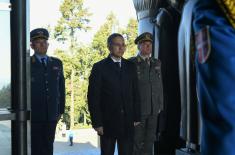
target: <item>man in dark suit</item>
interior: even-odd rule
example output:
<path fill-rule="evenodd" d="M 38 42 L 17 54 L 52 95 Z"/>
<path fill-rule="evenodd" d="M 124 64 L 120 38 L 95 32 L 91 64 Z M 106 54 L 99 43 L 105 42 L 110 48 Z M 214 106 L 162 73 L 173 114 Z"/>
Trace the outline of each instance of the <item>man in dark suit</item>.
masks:
<path fill-rule="evenodd" d="M 31 47 L 34 51 L 34 55 L 31 58 L 31 142 L 32 146 L 31 153 L 33 155 L 53 155 L 53 144 L 55 135 L 55 131 L 57 123 L 61 116 L 64 112 L 65 100 L 65 83 L 63 73 L 63 68 L 62 63 L 59 59 L 52 57 L 47 56 L 47 50 L 49 45 L 47 41 L 49 36 L 48 30 L 41 28 L 37 28 L 39 29 L 32 30 L 30 34 Z"/>
<path fill-rule="evenodd" d="M 138 82 L 137 74 L 135 66 L 133 63 L 128 61 L 122 57 L 124 53 L 125 49 L 124 37 L 116 32 L 108 37 L 107 42 L 110 53 L 108 57 L 94 64 L 89 78 L 88 97 L 88 104 L 93 128 L 96 130 L 101 139 L 101 155 L 114 155 L 115 145 L 117 141 L 119 155 L 131 155 L 133 148 L 133 140 L 134 126 L 138 125 L 140 121 L 140 107 L 139 103 Z"/>

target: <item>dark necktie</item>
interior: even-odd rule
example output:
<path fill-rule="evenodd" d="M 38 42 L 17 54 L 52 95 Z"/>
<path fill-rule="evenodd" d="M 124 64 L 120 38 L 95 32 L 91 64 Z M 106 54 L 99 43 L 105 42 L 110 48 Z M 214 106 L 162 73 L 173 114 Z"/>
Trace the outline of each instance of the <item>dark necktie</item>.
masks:
<path fill-rule="evenodd" d="M 120 70 L 121 66 L 120 62 L 115 62 L 115 64 Z"/>
<path fill-rule="evenodd" d="M 46 68 L 46 61 L 45 63 L 46 59 L 45 58 L 41 58 L 41 62 L 44 68 L 45 70 Z"/>

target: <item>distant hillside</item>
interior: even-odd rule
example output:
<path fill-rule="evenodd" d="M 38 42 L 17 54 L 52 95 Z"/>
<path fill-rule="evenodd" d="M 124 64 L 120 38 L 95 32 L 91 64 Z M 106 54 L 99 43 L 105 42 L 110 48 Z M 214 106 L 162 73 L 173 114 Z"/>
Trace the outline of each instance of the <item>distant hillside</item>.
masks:
<path fill-rule="evenodd" d="M 11 101 L 10 102 L 11 97 L 11 93 L 10 84 L 6 85 L 3 85 L 0 90 L 0 108 L 5 108 L 10 107 Z"/>
<path fill-rule="evenodd" d="M 8 77 L 0 77 L 0 90 L 1 90 L 3 86 L 7 86 L 10 82 L 10 78 Z"/>

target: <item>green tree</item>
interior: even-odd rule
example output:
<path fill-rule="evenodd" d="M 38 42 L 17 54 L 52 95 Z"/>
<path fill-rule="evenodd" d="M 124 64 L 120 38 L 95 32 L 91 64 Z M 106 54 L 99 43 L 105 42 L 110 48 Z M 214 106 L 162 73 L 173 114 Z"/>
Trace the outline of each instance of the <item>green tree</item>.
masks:
<path fill-rule="evenodd" d="M 98 51 L 102 59 L 103 58 L 107 56 L 109 52 L 107 48 L 107 37 L 111 34 L 115 32 L 119 32 L 118 28 L 119 26 L 118 21 L 116 17 L 112 11 L 107 17 L 105 22 L 96 33 L 94 36 L 92 43 L 92 48 L 97 51 Z"/>
<path fill-rule="evenodd" d="M 77 48 L 73 58 L 72 62 L 70 58 L 64 51 L 58 50 L 56 51 L 56 55 L 62 60 L 63 60 L 64 71 L 64 75 L 66 80 L 66 90 L 67 88 L 66 99 L 67 101 L 71 101 L 71 92 L 75 93 L 73 98 L 74 102 L 74 120 L 75 124 L 82 122 L 84 126 L 85 125 L 90 122 L 90 118 L 87 105 L 87 94 L 88 78 L 90 74 L 91 69 L 94 63 L 98 61 L 98 57 L 100 57 L 98 53 L 99 52 L 94 52 L 91 48 L 87 47 L 80 47 L 82 48 Z M 64 116 L 64 120 L 69 126 L 68 122 L 70 122 L 70 118 L 71 113 L 70 113 L 72 106 L 71 108 L 71 103 L 69 104 L 66 103 L 65 115 Z M 71 67 L 75 67 L 75 71 L 73 83 L 74 83 L 73 87 L 74 91 L 72 91 L 71 82 L 70 77 L 71 79 Z"/>
<path fill-rule="evenodd" d="M 73 47 L 76 47 L 77 41 L 77 37 L 75 37 L 79 31 L 86 31 L 90 29 L 90 28 L 88 25 L 90 21 L 89 18 L 91 15 L 88 11 L 87 7 L 86 9 L 85 7 L 84 9 L 83 0 L 64 0 L 61 5 L 60 7 L 61 17 L 58 21 L 57 26 L 56 24 L 55 30 L 54 37 L 59 41 L 67 42 L 70 46 L 71 49 L 73 49 Z"/>
<path fill-rule="evenodd" d="M 138 23 L 136 19 L 131 18 L 131 20 L 130 18 L 127 26 L 126 29 L 122 30 L 122 34 L 125 36 L 126 40 L 126 44 L 127 46 L 125 54 L 124 52 L 124 57 L 127 58 L 129 58 L 135 56 L 137 51 L 137 47 L 134 42 L 134 41 L 138 34 L 137 30 L 138 26 Z"/>
<path fill-rule="evenodd" d="M 77 52 L 79 52 L 77 37 L 78 32 L 82 31 L 86 31 L 90 28 L 88 25 L 90 21 L 88 16 L 92 15 L 89 13 L 87 8 L 84 8 L 83 1 L 84 0 L 64 0 L 61 5 L 60 8 L 61 15 L 62 15 L 57 24 L 54 31 L 55 31 L 54 36 L 58 41 L 65 43 L 69 46 L 67 50 L 66 49 L 66 54 L 61 54 L 63 60 L 65 65 L 66 78 L 68 82 L 67 84 L 66 82 L 66 89 L 70 92 L 66 94 L 70 97 L 69 101 L 67 98 L 67 102 L 70 102 L 69 110 L 70 112 L 69 116 L 70 120 L 70 128 L 74 128 L 74 122 L 75 114 L 74 116 L 75 102 L 75 87 L 77 79 L 76 80 L 77 63 L 76 59 Z"/>
<path fill-rule="evenodd" d="M 127 47 L 124 56 L 126 58 L 128 58 L 136 55 L 137 49 L 136 44 L 135 46 L 134 41 L 137 35 L 137 29 L 138 25 L 137 20 L 132 18 L 130 19 L 129 19 L 127 27 L 123 29 L 119 29 L 119 23 L 115 15 L 111 12 L 107 17 L 105 22 L 100 28 L 94 36 L 92 43 L 92 47 L 93 49 L 98 51 L 101 57 L 100 58 L 100 59 L 105 57 L 107 56 L 109 52 L 107 48 L 107 37 L 111 34 L 115 32 L 120 33 L 123 35 L 126 40 Z"/>

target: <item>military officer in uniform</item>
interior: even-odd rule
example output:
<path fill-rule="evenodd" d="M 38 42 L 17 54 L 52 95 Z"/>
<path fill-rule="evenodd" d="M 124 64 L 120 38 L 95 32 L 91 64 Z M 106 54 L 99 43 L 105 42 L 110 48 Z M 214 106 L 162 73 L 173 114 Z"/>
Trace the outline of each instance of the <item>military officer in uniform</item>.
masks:
<path fill-rule="evenodd" d="M 141 123 L 135 127 L 134 144 L 134 155 L 152 155 L 153 151 L 153 145 L 156 138 L 157 117 L 159 113 L 163 108 L 163 92 L 161 74 L 161 64 L 160 60 L 151 57 L 152 49 L 152 44 L 153 38 L 151 33 L 146 32 L 136 37 L 135 42 L 138 46 L 139 53 L 136 57 L 130 58 L 130 61 L 134 62 L 137 68 L 138 79 L 141 104 Z"/>
<path fill-rule="evenodd" d="M 34 55 L 31 58 L 31 142 L 32 146 L 31 153 L 33 155 L 53 155 L 53 144 L 55 135 L 55 131 L 57 123 L 61 116 L 64 112 L 65 102 L 65 82 L 63 74 L 63 66 L 61 61 L 57 58 L 51 57 L 47 55 L 48 43 L 49 34 L 47 30 L 43 28 L 38 28 L 31 31 L 30 34 L 31 47 L 34 51 Z"/>

